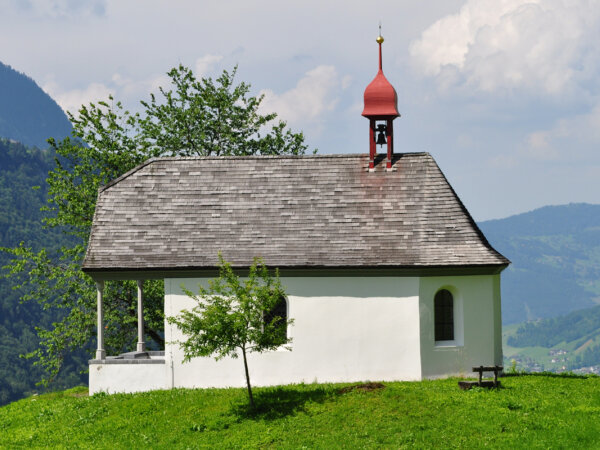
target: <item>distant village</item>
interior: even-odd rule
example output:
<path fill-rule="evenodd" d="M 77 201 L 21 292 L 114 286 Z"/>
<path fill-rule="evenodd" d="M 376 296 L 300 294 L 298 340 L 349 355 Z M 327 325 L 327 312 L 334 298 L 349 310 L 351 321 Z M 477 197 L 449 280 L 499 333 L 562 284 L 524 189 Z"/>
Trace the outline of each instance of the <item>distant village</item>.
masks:
<path fill-rule="evenodd" d="M 550 349 L 547 355 L 551 357 L 548 364 L 543 363 L 530 357 L 519 355 L 504 358 L 504 364 L 505 370 L 510 370 L 511 367 L 515 370 L 535 373 L 546 372 L 556 373 L 571 372 L 578 374 L 595 374 L 600 375 L 600 365 L 595 365 L 573 368 L 571 358 L 572 360 L 571 352 L 564 349 Z"/>

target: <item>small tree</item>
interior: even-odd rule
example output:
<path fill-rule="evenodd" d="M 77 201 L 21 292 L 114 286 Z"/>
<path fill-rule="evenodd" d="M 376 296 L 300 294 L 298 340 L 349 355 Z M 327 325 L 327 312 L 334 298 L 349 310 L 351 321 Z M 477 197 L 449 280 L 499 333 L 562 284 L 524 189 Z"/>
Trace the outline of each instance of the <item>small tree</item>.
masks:
<path fill-rule="evenodd" d="M 247 354 L 251 352 L 262 352 L 275 349 L 292 341 L 284 330 L 294 321 L 273 313 L 285 296 L 277 270 L 274 277 L 270 276 L 268 269 L 260 258 L 255 258 L 246 279 L 240 279 L 229 264 L 219 254 L 219 277 L 209 281 L 209 288 L 200 287 L 197 295 L 185 289 L 186 294 L 198 303 L 191 311 L 184 311 L 181 315 L 167 318 L 169 322 L 176 325 L 185 335 L 186 340 L 179 343 L 184 352 L 184 362 L 189 362 L 192 358 L 214 356 L 217 361 L 226 357 L 238 358 L 240 352 L 243 359 L 250 405 L 254 408 L 254 404 L 247 359 Z"/>

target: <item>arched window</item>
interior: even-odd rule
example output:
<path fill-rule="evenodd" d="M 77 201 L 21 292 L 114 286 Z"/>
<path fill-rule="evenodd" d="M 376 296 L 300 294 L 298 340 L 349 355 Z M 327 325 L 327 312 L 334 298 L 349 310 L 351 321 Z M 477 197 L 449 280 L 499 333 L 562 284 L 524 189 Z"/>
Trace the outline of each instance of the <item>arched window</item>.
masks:
<path fill-rule="evenodd" d="M 273 324 L 275 328 L 274 339 L 276 344 L 284 344 L 287 340 L 287 333 L 288 311 L 286 298 L 282 296 L 270 311 L 266 311 L 263 316 L 264 324 Z"/>
<path fill-rule="evenodd" d="M 447 289 L 442 289 L 436 293 L 434 300 L 435 333 L 435 341 L 450 341 L 454 340 L 454 300 L 452 295 Z"/>

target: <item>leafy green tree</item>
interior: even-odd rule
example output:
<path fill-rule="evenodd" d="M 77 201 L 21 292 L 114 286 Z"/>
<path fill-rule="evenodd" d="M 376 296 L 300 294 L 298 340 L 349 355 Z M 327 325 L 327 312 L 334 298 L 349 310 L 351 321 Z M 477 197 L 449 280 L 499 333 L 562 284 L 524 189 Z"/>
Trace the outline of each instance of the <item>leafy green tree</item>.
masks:
<path fill-rule="evenodd" d="M 294 133 L 286 127 L 285 122 L 275 120 L 277 115 L 273 113 L 263 115 L 258 111 L 264 96 L 257 97 L 249 96 L 250 85 L 246 83 L 233 84 L 237 67 L 230 73 L 226 71 L 214 82 L 209 78 L 196 79 L 190 69 L 180 66 L 168 72 L 175 90 L 160 89 L 162 96 L 158 101 L 153 93 L 149 102 L 141 101 L 145 109 L 145 117 L 140 121 L 142 138 L 145 144 L 152 146 L 153 153 L 172 156 L 200 156 L 221 155 L 236 156 L 255 155 L 304 154 L 307 148 L 302 133 Z"/>
<path fill-rule="evenodd" d="M 255 258 L 246 279 L 240 279 L 234 272 L 231 266 L 220 256 L 219 277 L 209 281 L 209 288 L 200 286 L 198 295 L 186 289 L 186 294 L 195 300 L 197 304 L 192 310 L 183 312 L 178 316 L 166 318 L 169 322 L 176 325 L 186 338 L 179 343 L 184 352 L 184 363 L 195 357 L 203 357 L 214 356 L 216 360 L 227 357 L 237 358 L 241 352 L 243 360 L 250 406 L 254 407 L 254 403 L 247 360 L 247 353 L 272 350 L 291 342 L 286 333 L 287 327 L 294 320 L 271 313 L 277 308 L 279 302 L 284 301 L 285 293 L 276 270 L 275 277 L 271 277 L 268 269 L 260 259 Z"/>
<path fill-rule="evenodd" d="M 1 249 L 11 254 L 11 261 L 5 268 L 16 289 L 23 289 L 22 301 L 38 301 L 44 308 L 58 310 L 61 318 L 49 327 L 39 327 L 40 347 L 27 355 L 44 368 L 46 375 L 42 381 L 46 384 L 57 375 L 66 356 L 75 350 L 85 348 L 92 352 L 96 332 L 95 287 L 92 279 L 80 270 L 89 236 L 99 188 L 151 157 L 169 156 L 305 154 L 306 148 L 303 133 L 293 133 L 273 114 L 260 114 L 259 109 L 263 97 L 249 96 L 250 85 L 245 83 L 235 84 L 236 69 L 230 72 L 225 70 L 215 81 L 211 78 L 196 79 L 191 69 L 181 65 L 168 72 L 173 89 L 160 89 L 159 100 L 152 94 L 149 102 L 142 101 L 142 113 L 131 114 L 112 98 L 82 106 L 77 115 L 68 114 L 73 126 L 73 136 L 58 142 L 50 138 L 49 143 L 57 155 L 55 168 L 48 175 L 48 200 L 43 221 L 46 227 L 57 228 L 73 236 L 73 244 L 64 246 L 56 254 L 46 250 L 34 251 L 30 245 L 22 243 L 18 247 Z M 110 282 L 105 285 L 105 345 L 108 353 L 118 353 L 132 348 L 136 340 L 136 289 L 134 281 Z M 144 313 L 146 341 L 151 348 L 161 348 L 164 344 L 162 336 L 164 287 L 161 281 L 146 281 Z"/>

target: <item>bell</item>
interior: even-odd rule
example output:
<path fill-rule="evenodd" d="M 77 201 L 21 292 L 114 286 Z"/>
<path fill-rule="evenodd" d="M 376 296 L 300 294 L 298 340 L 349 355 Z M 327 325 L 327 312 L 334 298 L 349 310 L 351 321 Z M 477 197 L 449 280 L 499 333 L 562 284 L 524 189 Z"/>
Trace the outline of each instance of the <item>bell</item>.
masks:
<path fill-rule="evenodd" d="M 378 136 L 377 134 L 376 144 L 382 146 L 384 145 L 382 144 L 386 144 L 386 138 L 385 134 L 386 130 L 386 126 L 381 124 L 377 126 Z"/>

